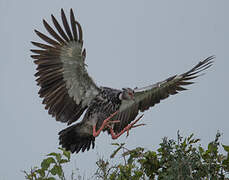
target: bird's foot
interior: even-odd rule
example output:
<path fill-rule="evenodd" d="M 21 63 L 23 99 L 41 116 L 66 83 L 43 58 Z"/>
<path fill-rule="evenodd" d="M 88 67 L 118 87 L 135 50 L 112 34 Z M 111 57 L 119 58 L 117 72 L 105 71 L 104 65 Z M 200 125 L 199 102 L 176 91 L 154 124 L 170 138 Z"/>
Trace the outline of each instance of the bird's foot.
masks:
<path fill-rule="evenodd" d="M 96 125 L 93 126 L 93 136 L 96 137 L 98 136 L 105 127 L 110 127 L 110 124 L 119 123 L 121 122 L 118 120 L 114 120 L 116 121 L 112 120 L 111 122 L 111 118 L 115 116 L 118 112 L 117 110 L 116 112 L 115 112 L 109 116 L 109 117 L 104 120 L 101 126 L 97 132 L 96 129 Z"/>
<path fill-rule="evenodd" d="M 115 134 L 115 133 L 111 126 L 110 125 L 106 125 L 109 127 L 112 138 L 112 139 L 116 139 L 124 133 L 127 132 L 127 137 L 129 134 L 129 130 L 133 128 L 145 125 L 146 124 L 140 124 L 134 125 L 144 116 L 142 115 L 133 122 L 132 123 L 127 125 L 122 131 L 117 134 Z"/>

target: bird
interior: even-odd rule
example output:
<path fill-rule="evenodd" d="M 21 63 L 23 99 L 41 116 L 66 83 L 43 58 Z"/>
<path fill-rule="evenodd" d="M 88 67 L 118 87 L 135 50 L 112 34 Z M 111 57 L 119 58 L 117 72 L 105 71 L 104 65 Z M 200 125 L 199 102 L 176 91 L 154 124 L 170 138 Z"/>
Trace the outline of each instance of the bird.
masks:
<path fill-rule="evenodd" d="M 203 74 L 202 72 L 212 66 L 215 56 L 210 56 L 201 61 L 188 71 L 181 74 L 172 76 L 164 80 L 142 88 L 126 88 L 118 89 L 102 86 L 98 86 L 87 71 L 88 66 L 85 62 L 86 56 L 86 50 L 83 46 L 83 32 L 80 23 L 76 20 L 72 9 L 70 9 L 70 22 L 67 18 L 63 9 L 61 9 L 61 14 L 62 26 L 55 17 L 51 13 L 51 17 L 53 24 L 52 28 L 44 18 L 42 23 L 49 34 L 48 36 L 35 29 L 35 32 L 43 42 L 42 43 L 33 41 L 30 42 L 37 48 L 31 50 L 33 54 L 31 56 L 35 61 L 37 71 L 35 75 L 37 83 L 40 88 L 38 94 L 43 100 L 42 102 L 50 115 L 60 122 L 67 123 L 67 127 L 59 132 L 59 144 L 65 149 L 74 153 L 83 152 L 87 150 L 94 149 L 95 145 L 95 138 L 102 132 L 106 131 L 110 135 L 112 139 L 116 139 L 121 135 L 125 133 L 129 134 L 129 130 L 136 127 L 146 125 L 137 123 L 143 115 L 137 118 L 138 114 L 147 110 L 157 104 L 162 100 L 181 91 L 187 90 L 184 86 L 194 83 L 192 80 Z M 75 122 L 85 113 L 80 122 Z"/>

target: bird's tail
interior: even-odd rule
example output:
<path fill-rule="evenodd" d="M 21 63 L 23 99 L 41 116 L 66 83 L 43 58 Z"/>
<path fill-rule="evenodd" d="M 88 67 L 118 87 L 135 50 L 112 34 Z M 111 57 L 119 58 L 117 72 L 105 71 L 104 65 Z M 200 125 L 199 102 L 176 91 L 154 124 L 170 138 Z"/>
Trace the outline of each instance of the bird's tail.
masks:
<path fill-rule="evenodd" d="M 79 122 L 78 124 L 71 126 L 59 132 L 59 144 L 64 148 L 67 150 L 71 151 L 72 153 L 76 152 L 77 154 L 82 148 L 82 152 L 84 152 L 87 148 L 87 152 L 90 148 L 92 144 L 92 149 L 94 148 L 95 144 L 95 137 L 92 135 L 80 132 L 80 128 L 81 124 Z"/>

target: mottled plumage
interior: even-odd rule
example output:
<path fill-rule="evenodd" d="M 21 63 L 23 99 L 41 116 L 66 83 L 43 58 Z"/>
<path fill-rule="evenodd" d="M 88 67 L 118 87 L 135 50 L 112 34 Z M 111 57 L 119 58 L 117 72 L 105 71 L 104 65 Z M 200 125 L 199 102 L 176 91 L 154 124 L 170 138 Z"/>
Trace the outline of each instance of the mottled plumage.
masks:
<path fill-rule="evenodd" d="M 124 132 L 129 124 L 134 120 L 140 111 L 143 112 L 166 98 L 181 91 L 186 90 L 183 86 L 191 84 L 190 80 L 199 76 L 200 72 L 208 68 L 212 65 L 213 55 L 200 62 L 190 70 L 180 75 L 176 75 L 169 78 L 164 81 L 142 88 L 134 88 L 136 89 L 124 88 L 120 90 L 104 87 L 98 87 L 87 72 L 85 61 L 86 55 L 86 51 L 83 47 L 83 35 L 81 26 L 75 19 L 72 9 L 70 11 L 70 26 L 63 10 L 61 10 L 62 25 L 60 25 L 54 16 L 51 16 L 55 30 L 43 19 L 43 23 L 51 38 L 36 30 L 35 33 L 47 43 L 32 42 L 32 44 L 39 48 L 30 50 L 35 54 L 30 57 L 35 59 L 34 63 L 37 64 L 37 73 L 35 74 L 37 83 L 40 87 L 39 94 L 43 99 L 43 103 L 50 114 L 58 121 L 65 122 L 69 125 L 78 120 L 85 110 L 87 110 L 81 122 L 75 124 L 59 132 L 60 144 L 66 149 L 77 153 L 81 150 L 83 152 L 90 149 L 90 147 L 94 148 L 95 137 L 102 131 L 107 130 L 114 139 L 113 133 L 120 134 Z M 110 117 L 112 113 L 115 117 Z M 113 121 L 114 123 L 109 123 Z"/>

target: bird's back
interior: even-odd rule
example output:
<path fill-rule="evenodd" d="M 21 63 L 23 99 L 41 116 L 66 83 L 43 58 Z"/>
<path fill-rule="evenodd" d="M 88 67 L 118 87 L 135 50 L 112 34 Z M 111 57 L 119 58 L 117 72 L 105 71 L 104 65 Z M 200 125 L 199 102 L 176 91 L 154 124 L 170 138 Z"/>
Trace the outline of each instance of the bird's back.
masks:
<path fill-rule="evenodd" d="M 101 87 L 101 90 L 99 94 L 93 99 L 86 112 L 82 122 L 85 123 L 95 125 L 96 123 L 96 129 L 100 128 L 100 127 L 105 119 L 118 110 L 121 104 L 121 99 L 120 101 L 119 96 L 122 91 L 120 90 L 110 88 L 106 87 Z"/>

